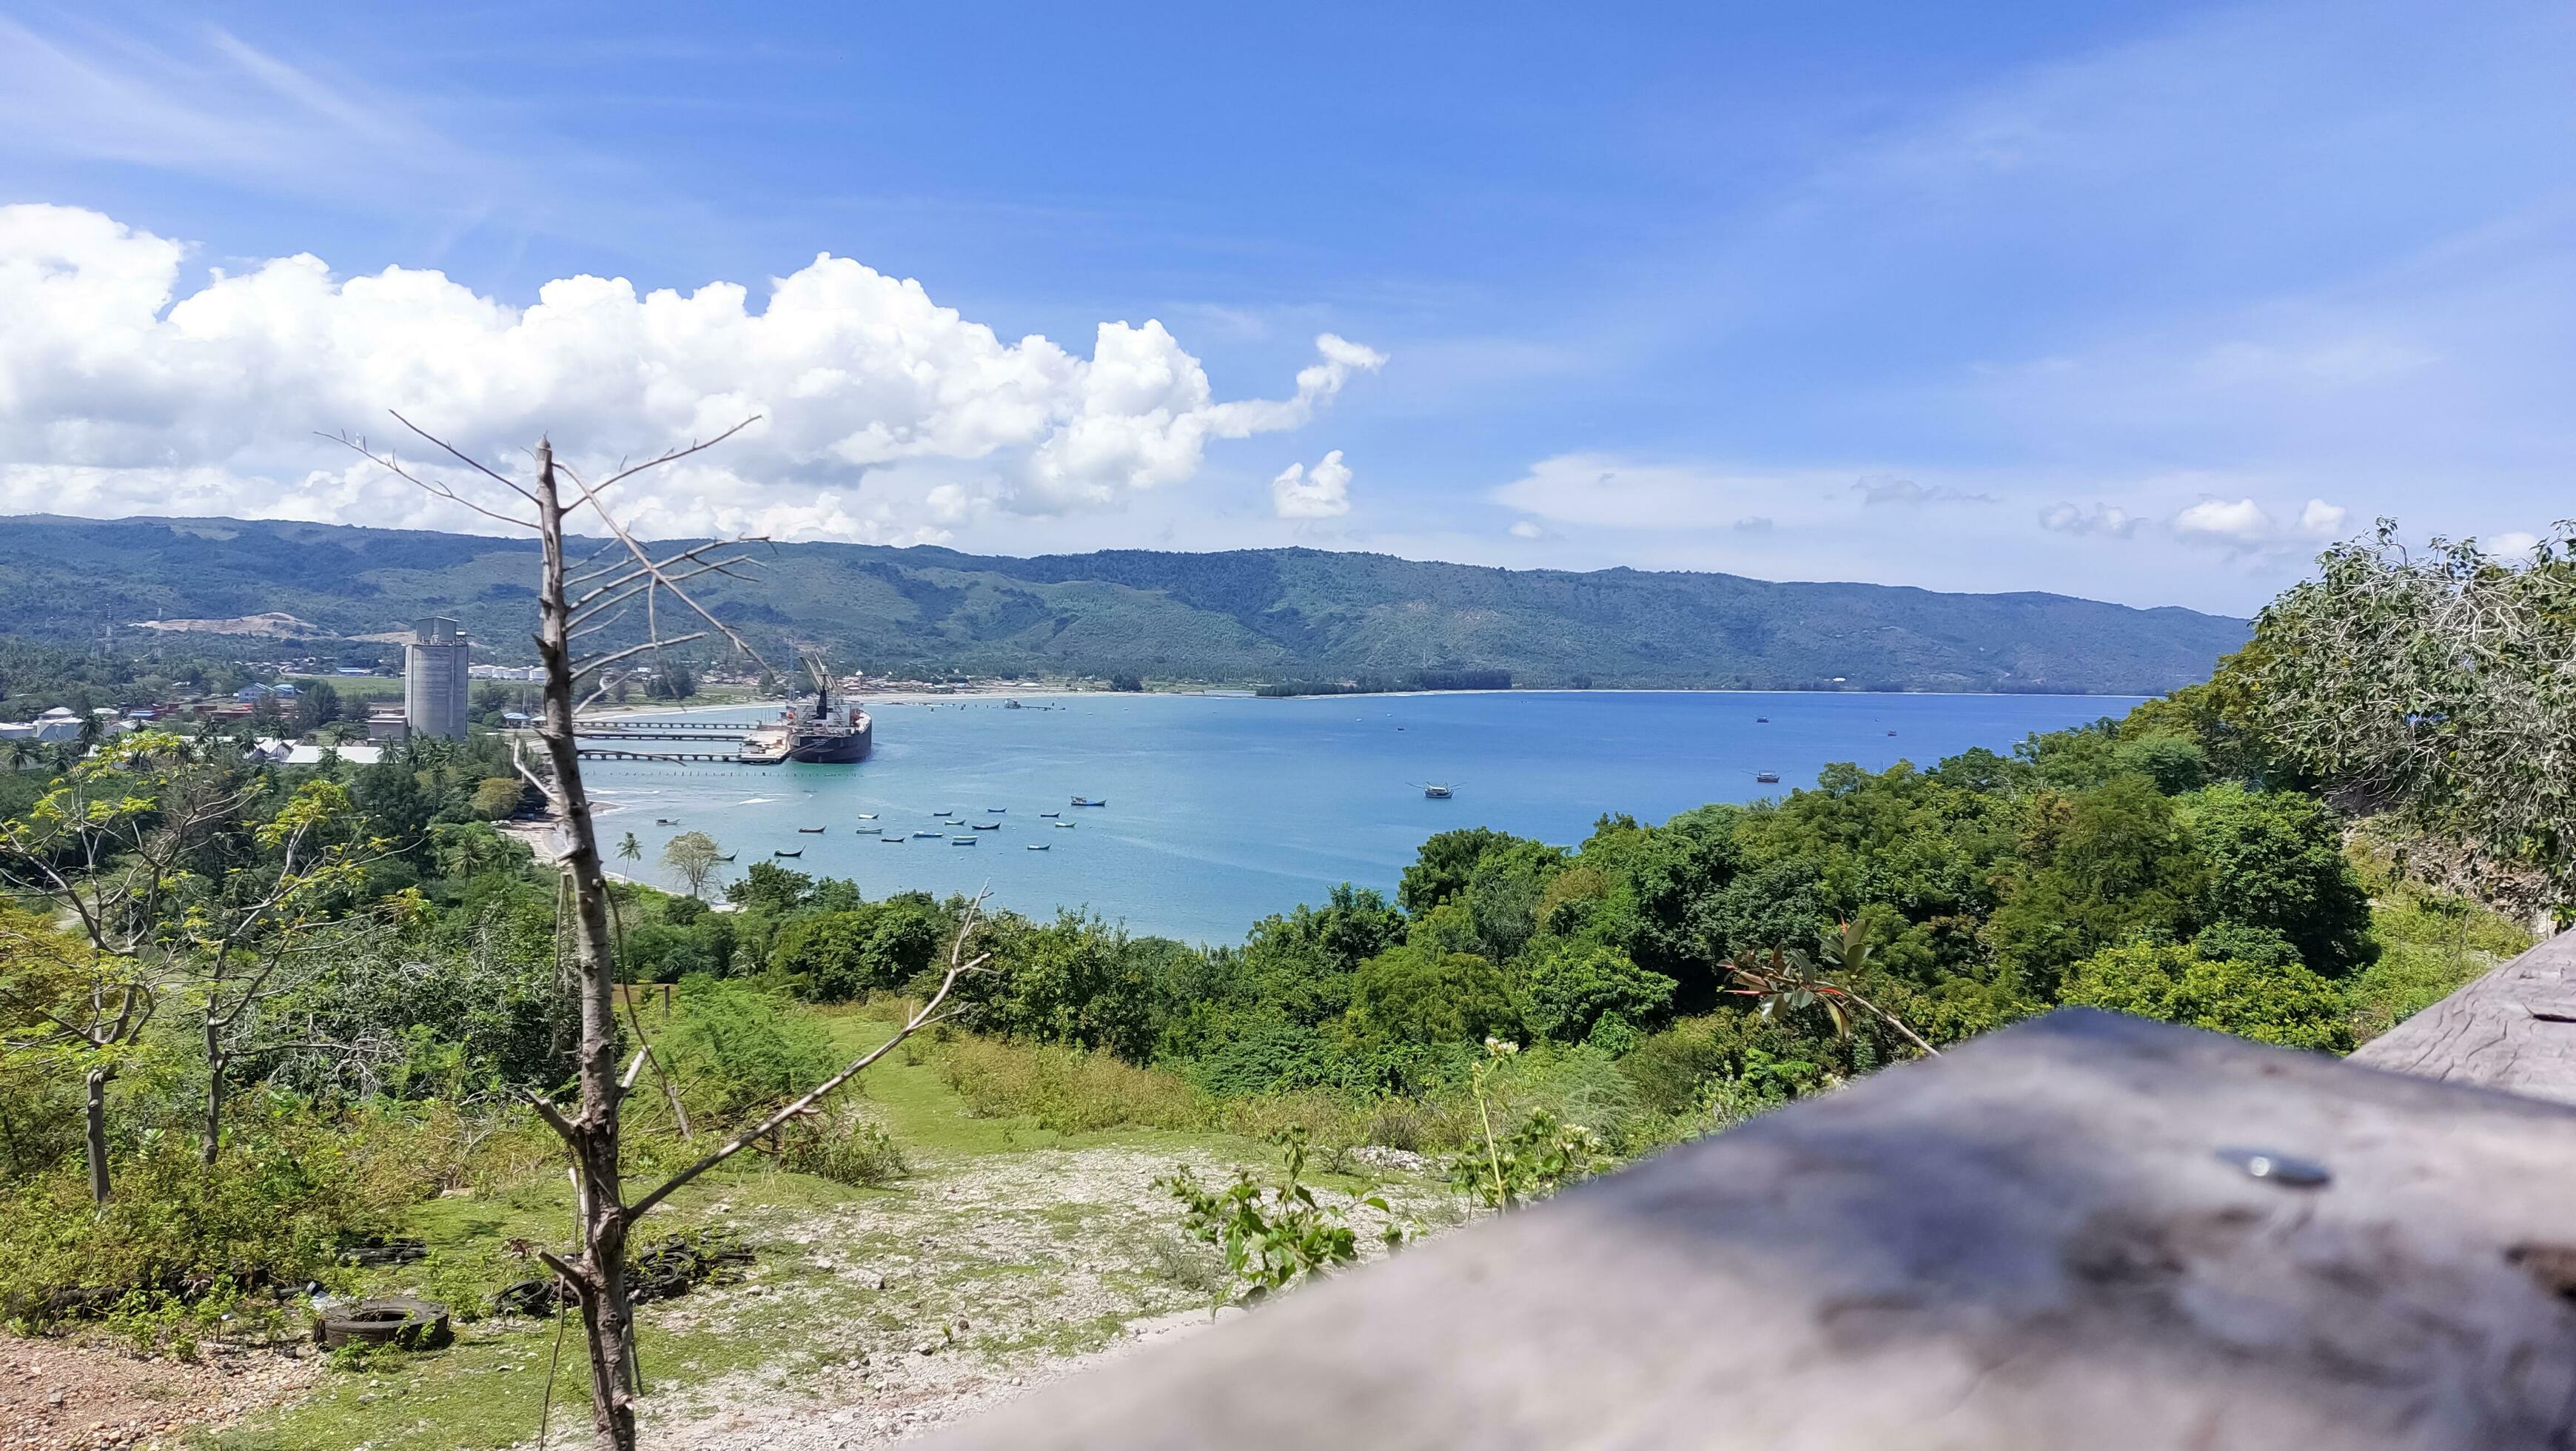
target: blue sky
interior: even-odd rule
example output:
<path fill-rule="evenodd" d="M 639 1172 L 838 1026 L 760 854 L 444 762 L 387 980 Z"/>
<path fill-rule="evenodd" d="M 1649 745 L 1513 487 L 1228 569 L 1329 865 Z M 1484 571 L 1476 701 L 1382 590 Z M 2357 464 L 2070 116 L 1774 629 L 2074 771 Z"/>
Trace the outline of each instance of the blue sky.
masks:
<path fill-rule="evenodd" d="M 603 455 L 654 447 L 738 404 L 774 416 L 777 436 L 638 502 L 649 522 L 1013 551 L 1308 544 L 1513 565 L 1653 567 L 2067 593 L 2246 612 L 2299 572 L 2321 542 L 2393 513 L 2412 529 L 2508 538 L 2565 515 L 2576 406 L 2576 12 L 2563 4 L 1887 5 L 1584 7 L 710 6 L 11 8 L 0 20 L 0 280 L 0 449 L 0 505 L 96 513 L 235 512 L 440 524 L 310 438 L 402 405 L 493 449 L 539 426 Z M 528 310 L 551 281 L 588 275 L 682 294 L 739 283 L 744 300 L 714 321 L 608 291 Z M 815 327 L 750 326 L 791 274 Z M 327 336 L 329 367 L 279 360 Z"/>

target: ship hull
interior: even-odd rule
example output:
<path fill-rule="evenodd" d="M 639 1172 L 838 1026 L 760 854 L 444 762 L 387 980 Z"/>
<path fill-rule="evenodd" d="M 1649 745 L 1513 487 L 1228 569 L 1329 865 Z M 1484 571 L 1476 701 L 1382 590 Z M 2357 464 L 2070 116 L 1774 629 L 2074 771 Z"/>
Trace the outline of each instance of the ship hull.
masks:
<path fill-rule="evenodd" d="M 796 762 L 814 764 L 852 764 L 866 760 L 872 750 L 872 726 L 863 726 L 850 732 L 795 736 L 791 738 L 787 759 Z"/>

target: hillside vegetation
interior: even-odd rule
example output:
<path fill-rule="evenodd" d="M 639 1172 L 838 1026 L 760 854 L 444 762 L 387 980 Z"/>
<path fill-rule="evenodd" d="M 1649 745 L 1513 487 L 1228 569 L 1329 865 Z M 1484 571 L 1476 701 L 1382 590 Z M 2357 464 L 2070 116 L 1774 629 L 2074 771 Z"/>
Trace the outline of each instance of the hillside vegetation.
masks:
<path fill-rule="evenodd" d="M 764 648 L 792 643 L 826 648 L 839 663 L 877 673 L 1077 675 L 1241 682 L 1332 680 L 1433 670 L 1507 670 L 1519 686 L 1904 689 L 2156 693 L 2199 679 L 2246 638 L 2246 622 L 2178 609 L 2142 610 L 2048 594 L 1965 595 L 1863 584 L 1780 583 L 1701 573 L 1519 571 L 1300 549 L 1195 554 L 1127 551 L 1017 559 L 930 549 L 811 543 L 769 547 L 757 580 L 715 582 L 704 591 L 720 612 Z M 524 654 L 535 546 L 523 540 L 276 522 L 144 519 L 89 521 L 38 516 L 0 520 L 0 632 L 47 640 L 96 640 L 100 628 L 149 620 L 220 621 L 280 611 L 327 640 L 396 630 L 423 613 L 453 614 L 504 657 Z"/>

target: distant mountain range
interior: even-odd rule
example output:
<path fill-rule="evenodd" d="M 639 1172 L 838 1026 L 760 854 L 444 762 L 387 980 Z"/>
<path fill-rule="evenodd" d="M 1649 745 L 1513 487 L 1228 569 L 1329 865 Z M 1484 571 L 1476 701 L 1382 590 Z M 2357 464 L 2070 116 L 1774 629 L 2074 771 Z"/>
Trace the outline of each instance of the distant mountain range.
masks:
<path fill-rule="evenodd" d="M 1507 669 L 1520 686 L 1909 689 L 2156 693 L 2199 679 L 2248 636 L 2246 621 L 2173 608 L 2143 610 L 2044 593 L 1960 594 L 1855 583 L 1777 583 L 1703 572 L 1509 570 L 1297 548 L 1200 554 L 1126 550 L 1021 559 L 942 550 L 802 542 L 764 547 L 756 581 L 710 581 L 703 598 L 765 651 L 820 646 L 837 666 L 877 673 L 1067 674 L 1224 682 L 1319 680 L 1441 669 Z M 535 545 L 516 539 L 267 521 L 139 518 L 109 521 L 29 516 L 0 519 L 0 633 L 67 642 L 151 620 L 182 629 L 363 641 L 432 613 L 456 616 L 503 662 L 530 659 Z"/>

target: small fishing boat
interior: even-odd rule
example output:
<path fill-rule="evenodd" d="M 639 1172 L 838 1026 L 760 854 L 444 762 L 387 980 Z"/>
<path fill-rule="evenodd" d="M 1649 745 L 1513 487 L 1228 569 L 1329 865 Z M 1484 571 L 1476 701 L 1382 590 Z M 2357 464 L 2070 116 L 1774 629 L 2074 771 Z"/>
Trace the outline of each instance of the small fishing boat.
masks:
<path fill-rule="evenodd" d="M 1886 732 L 1887 736 L 1892 737 L 1897 736 L 1898 732 L 1892 729 Z"/>
<path fill-rule="evenodd" d="M 1061 812 L 1046 812 L 1040 814 L 1043 819 L 1053 819 L 1060 816 Z"/>
<path fill-rule="evenodd" d="M 856 819 L 864 821 L 873 821 L 877 819 L 877 813 L 858 813 Z"/>
<path fill-rule="evenodd" d="M 1095 800 L 1080 796 L 1071 797 L 1071 807 L 1104 807 L 1108 804 L 1105 799 Z"/>
<path fill-rule="evenodd" d="M 879 826 L 862 826 L 855 829 L 856 834 L 869 835 L 882 835 L 884 829 Z"/>
<path fill-rule="evenodd" d="M 1032 851 L 1045 851 L 1051 849 L 1051 843 L 1030 843 L 1026 845 L 1026 849 Z"/>
<path fill-rule="evenodd" d="M 1757 716 L 1757 723 L 1768 724 L 1769 720 L 1767 716 Z"/>
<path fill-rule="evenodd" d="M 880 836 L 881 843 L 890 844 L 903 844 L 908 838 L 900 835 Z"/>
<path fill-rule="evenodd" d="M 1059 829 L 1074 829 L 1076 824 L 1072 822 L 1059 820 L 1053 823 L 1053 826 Z"/>
<path fill-rule="evenodd" d="M 1426 783 L 1421 786 L 1426 799 L 1442 800 L 1451 799 L 1454 794 L 1454 787 L 1446 784 Z"/>
<path fill-rule="evenodd" d="M 799 834 L 825 834 L 826 828 L 820 826 L 809 828 L 798 828 Z"/>
<path fill-rule="evenodd" d="M 953 837 L 949 840 L 952 845 L 972 846 L 976 845 L 979 839 L 971 836 Z"/>
<path fill-rule="evenodd" d="M 790 850 L 774 849 L 771 854 L 774 858 L 797 858 L 802 856 L 802 849 Z"/>
<path fill-rule="evenodd" d="M 931 838 L 935 839 L 941 837 L 943 833 L 936 831 L 918 831 L 912 834 L 914 838 Z"/>
<path fill-rule="evenodd" d="M 722 863 L 730 863 L 736 861 L 736 854 L 725 854 L 714 859 Z"/>
<path fill-rule="evenodd" d="M 1780 782 L 1780 774 L 1775 771 L 1764 770 L 1756 772 L 1755 777 L 1756 783 L 1769 784 L 1776 784 Z"/>
<path fill-rule="evenodd" d="M 953 809 L 941 809 L 930 813 L 935 817 L 954 817 L 958 813 Z"/>
<path fill-rule="evenodd" d="M 989 807 L 985 810 L 991 814 L 1002 814 L 1007 812 L 1008 807 Z"/>
<path fill-rule="evenodd" d="M 671 826 L 681 824 L 677 819 L 667 818 L 656 818 L 656 826 Z"/>
<path fill-rule="evenodd" d="M 1002 823 L 994 822 L 971 823 L 971 829 L 978 831 L 998 831 Z"/>

